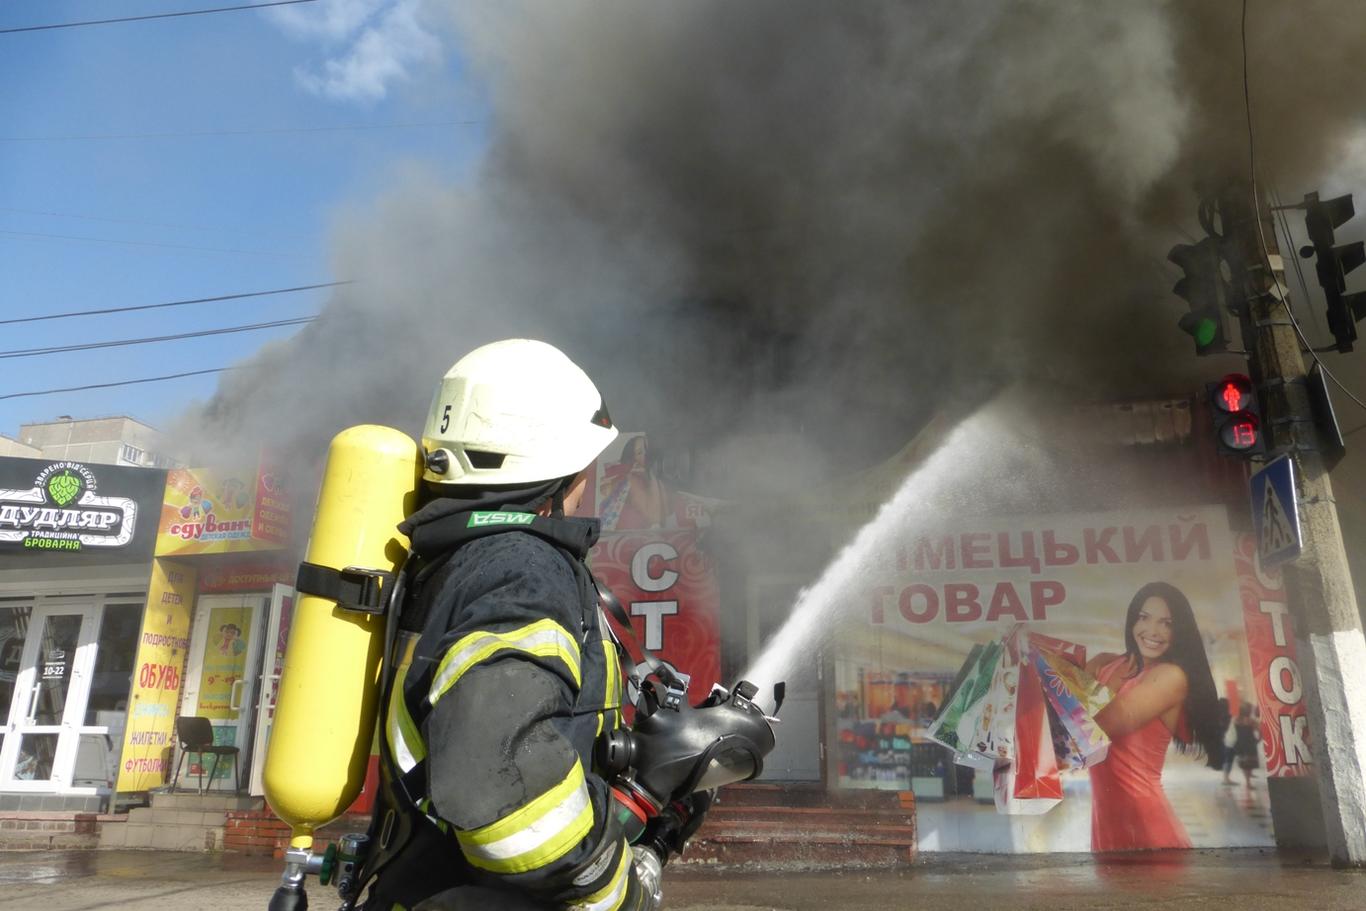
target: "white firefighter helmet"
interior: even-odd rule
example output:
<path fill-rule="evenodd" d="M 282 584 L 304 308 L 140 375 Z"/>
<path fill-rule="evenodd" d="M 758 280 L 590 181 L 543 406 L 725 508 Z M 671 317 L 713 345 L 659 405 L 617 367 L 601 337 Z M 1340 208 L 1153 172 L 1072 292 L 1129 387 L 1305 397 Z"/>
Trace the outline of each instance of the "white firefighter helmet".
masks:
<path fill-rule="evenodd" d="M 575 475 L 591 463 L 618 434 L 594 382 L 560 350 L 543 342 L 525 339 L 509 339 L 484 345 L 463 357 L 445 374 L 434 396 L 424 429 L 422 444 L 428 456 L 423 478 L 434 483 L 482 486 L 529 484 Z"/>

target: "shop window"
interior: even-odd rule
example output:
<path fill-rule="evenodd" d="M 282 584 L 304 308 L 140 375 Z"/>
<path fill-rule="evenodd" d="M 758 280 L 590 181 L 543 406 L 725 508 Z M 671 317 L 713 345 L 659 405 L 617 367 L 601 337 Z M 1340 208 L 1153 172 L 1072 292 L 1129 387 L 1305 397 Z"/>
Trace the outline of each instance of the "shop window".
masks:
<path fill-rule="evenodd" d="M 54 733 L 30 733 L 22 735 L 13 777 L 18 780 L 39 781 L 51 780 L 59 735 Z"/>
<path fill-rule="evenodd" d="M 59 725 L 63 722 L 82 620 L 81 615 L 53 614 L 48 617 L 41 634 L 38 661 L 38 692 L 34 705 L 33 722 L 40 726 Z M 21 762 L 26 745 L 30 739 L 48 735 L 27 735 L 21 749 Z M 41 754 L 43 747 L 35 747 L 35 755 Z"/>
<path fill-rule="evenodd" d="M 0 713 L 7 715 L 13 696 L 32 609 L 31 603 L 17 604 L 0 604 Z M 3 747 L 4 728 L 0 726 L 0 748 Z"/>
<path fill-rule="evenodd" d="M 116 728 L 122 732 L 133 675 L 139 631 L 141 626 L 143 605 L 139 603 L 106 603 L 100 628 L 94 671 L 84 721 L 85 725 L 111 727 L 111 736 Z"/>

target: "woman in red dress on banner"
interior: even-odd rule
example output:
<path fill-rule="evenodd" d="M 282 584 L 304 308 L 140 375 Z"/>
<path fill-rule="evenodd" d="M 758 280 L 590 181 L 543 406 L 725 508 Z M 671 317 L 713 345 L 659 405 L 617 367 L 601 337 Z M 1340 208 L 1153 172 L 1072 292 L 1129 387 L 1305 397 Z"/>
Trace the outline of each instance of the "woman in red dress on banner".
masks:
<path fill-rule="evenodd" d="M 1100 654 L 1087 663 L 1088 670 L 1117 694 L 1095 719 L 1111 739 L 1107 759 L 1089 768 L 1092 790 L 1092 850 L 1101 851 L 1192 847 L 1188 836 L 1162 789 L 1161 776 L 1168 748 L 1174 739 L 1182 751 L 1212 753 L 1223 748 L 1216 692 L 1202 640 L 1189 601 L 1179 589 L 1165 582 L 1152 582 L 1139 589 L 1129 607 L 1125 624 L 1125 654 Z"/>

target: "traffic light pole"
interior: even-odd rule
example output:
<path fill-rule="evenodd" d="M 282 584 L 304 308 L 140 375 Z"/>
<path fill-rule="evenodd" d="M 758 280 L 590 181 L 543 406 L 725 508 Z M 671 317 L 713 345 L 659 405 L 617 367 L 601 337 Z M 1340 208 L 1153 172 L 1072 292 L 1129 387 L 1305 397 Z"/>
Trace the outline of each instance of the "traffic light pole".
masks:
<path fill-rule="evenodd" d="M 1289 304 L 1270 209 L 1262 204 L 1259 224 L 1248 185 L 1240 183 L 1220 195 L 1220 211 L 1226 236 L 1242 257 L 1253 292 L 1245 325 L 1245 341 L 1275 451 L 1291 453 L 1298 471 L 1303 550 L 1301 556 L 1282 569 L 1295 631 L 1313 741 L 1313 754 L 1331 859 L 1335 865 L 1366 866 L 1366 645 L 1330 481 L 1319 447 L 1299 337 L 1288 313 Z"/>

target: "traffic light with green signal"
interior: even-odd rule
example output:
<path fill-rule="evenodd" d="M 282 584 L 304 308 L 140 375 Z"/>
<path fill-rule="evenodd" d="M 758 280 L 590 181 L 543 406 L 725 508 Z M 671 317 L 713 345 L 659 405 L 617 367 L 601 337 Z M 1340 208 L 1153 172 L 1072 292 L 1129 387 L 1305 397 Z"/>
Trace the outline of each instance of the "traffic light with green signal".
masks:
<path fill-rule="evenodd" d="M 1191 311 L 1179 319 L 1178 326 L 1192 337 L 1197 355 L 1202 356 L 1221 353 L 1228 351 L 1227 312 L 1230 301 L 1234 300 L 1233 288 L 1224 275 L 1219 237 L 1209 236 L 1195 244 L 1178 244 L 1171 249 L 1167 258 L 1183 270 L 1184 274 L 1173 287 L 1172 292 L 1186 301 Z"/>

